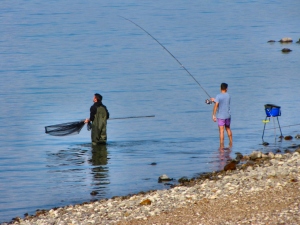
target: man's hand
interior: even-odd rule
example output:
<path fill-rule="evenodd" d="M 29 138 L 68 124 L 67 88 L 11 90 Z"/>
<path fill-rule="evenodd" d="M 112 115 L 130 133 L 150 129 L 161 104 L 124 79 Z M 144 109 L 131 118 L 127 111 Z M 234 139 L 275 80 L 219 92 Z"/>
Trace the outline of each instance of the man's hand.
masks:
<path fill-rule="evenodd" d="M 217 120 L 218 119 L 214 116 L 216 115 L 213 115 L 212 118 L 215 123 Z"/>

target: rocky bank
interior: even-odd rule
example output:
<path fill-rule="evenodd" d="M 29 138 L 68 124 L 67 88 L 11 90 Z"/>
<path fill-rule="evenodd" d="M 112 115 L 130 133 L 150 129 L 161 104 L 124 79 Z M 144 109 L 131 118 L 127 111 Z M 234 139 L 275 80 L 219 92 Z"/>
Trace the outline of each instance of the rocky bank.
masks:
<path fill-rule="evenodd" d="M 158 190 L 131 196 L 117 197 L 109 199 L 52 209 L 48 211 L 37 211 L 36 215 L 23 218 L 15 218 L 11 223 L 24 225 L 35 224 L 51 225 L 114 224 L 228 224 L 300 224 L 300 148 L 296 147 L 294 152 L 281 154 L 254 152 L 248 156 L 239 157 L 240 163 L 234 162 L 234 167 L 230 169 L 203 175 L 198 178 L 190 180 L 168 190 Z"/>

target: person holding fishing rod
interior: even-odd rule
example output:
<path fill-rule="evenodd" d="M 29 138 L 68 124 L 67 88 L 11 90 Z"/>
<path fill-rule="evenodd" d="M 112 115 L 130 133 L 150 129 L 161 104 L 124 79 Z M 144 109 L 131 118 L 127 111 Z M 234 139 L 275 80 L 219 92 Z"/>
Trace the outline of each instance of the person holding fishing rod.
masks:
<path fill-rule="evenodd" d="M 94 104 L 90 107 L 90 118 L 87 118 L 84 122 L 84 123 L 88 123 L 91 127 L 91 135 L 92 145 L 105 144 L 106 144 L 107 138 L 106 128 L 107 124 L 107 119 L 109 119 L 109 113 L 105 105 L 102 104 L 102 97 L 100 94 L 96 93 L 95 92 L 93 100 Z M 89 123 L 92 122 L 92 124 Z"/>
<path fill-rule="evenodd" d="M 138 27 L 146 33 L 154 40 L 175 59 L 180 66 L 187 72 L 206 94 L 210 99 L 205 100 L 206 104 L 212 104 L 213 101 L 215 104 L 213 111 L 213 119 L 215 123 L 218 119 L 219 133 L 220 131 L 220 148 L 224 149 L 224 126 L 226 130 L 229 138 L 230 144 L 229 144 L 231 148 L 232 144 L 232 133 L 230 129 L 230 96 L 227 92 L 227 87 L 229 86 L 225 83 L 221 83 L 221 93 L 215 98 L 211 98 L 209 94 L 196 79 L 183 65 L 169 50 L 154 37 L 147 31 L 139 25 L 131 20 L 121 16 L 124 19 L 130 22 Z M 218 110 L 218 115 L 216 118 L 216 114 Z"/>
<path fill-rule="evenodd" d="M 226 131 L 228 136 L 229 142 L 229 147 L 232 147 L 232 132 L 230 128 L 231 119 L 230 108 L 230 102 L 231 98 L 229 94 L 227 93 L 228 85 L 227 83 L 221 83 L 221 93 L 220 93 L 215 97 L 217 98 L 211 98 L 211 101 L 215 103 L 213 110 L 212 118 L 214 122 L 218 122 L 220 141 L 220 149 L 224 149 L 224 127 Z"/>

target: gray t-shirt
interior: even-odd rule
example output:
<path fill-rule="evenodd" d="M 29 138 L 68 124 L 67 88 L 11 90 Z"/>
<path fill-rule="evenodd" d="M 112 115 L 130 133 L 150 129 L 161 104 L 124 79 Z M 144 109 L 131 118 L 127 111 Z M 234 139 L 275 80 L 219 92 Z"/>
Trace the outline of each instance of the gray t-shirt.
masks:
<path fill-rule="evenodd" d="M 230 102 L 231 98 L 229 94 L 227 93 L 221 93 L 217 95 L 214 101 L 219 103 L 217 113 L 217 118 L 222 119 L 227 119 L 231 117 L 230 110 Z"/>

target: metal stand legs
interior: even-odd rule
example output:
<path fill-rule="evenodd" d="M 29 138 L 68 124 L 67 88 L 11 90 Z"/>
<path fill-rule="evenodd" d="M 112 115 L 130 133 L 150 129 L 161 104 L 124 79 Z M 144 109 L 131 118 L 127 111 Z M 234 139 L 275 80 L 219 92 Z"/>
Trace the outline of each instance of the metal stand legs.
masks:
<path fill-rule="evenodd" d="M 265 129 L 266 125 L 266 123 L 264 123 L 264 128 L 262 136 L 262 140 L 264 144 L 265 143 L 263 138 L 264 136 Z M 279 127 L 281 135 L 281 138 L 283 136 L 282 133 L 279 121 L 278 116 L 277 118 L 276 116 Z M 266 116 L 265 120 L 266 122 L 266 120 L 268 116 Z M 269 118 L 270 118 L 270 117 L 269 116 Z M 273 118 L 274 118 L 274 117 L 273 116 Z"/>

